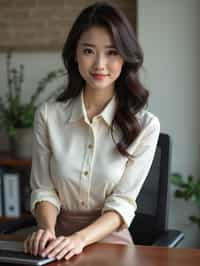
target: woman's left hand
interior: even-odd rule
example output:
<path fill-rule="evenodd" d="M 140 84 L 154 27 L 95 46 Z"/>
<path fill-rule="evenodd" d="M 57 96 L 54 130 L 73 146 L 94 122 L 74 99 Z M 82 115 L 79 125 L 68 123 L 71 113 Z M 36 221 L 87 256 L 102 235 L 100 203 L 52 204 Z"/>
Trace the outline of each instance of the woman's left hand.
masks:
<path fill-rule="evenodd" d="M 71 257 L 75 255 L 80 254 L 85 246 L 83 239 L 78 235 L 80 234 L 75 233 L 75 234 L 68 236 L 60 236 L 56 238 L 57 239 L 51 241 L 42 253 L 41 255 L 44 257 L 56 257 L 57 261 L 58 260 L 65 258 L 67 260 L 71 258 Z"/>

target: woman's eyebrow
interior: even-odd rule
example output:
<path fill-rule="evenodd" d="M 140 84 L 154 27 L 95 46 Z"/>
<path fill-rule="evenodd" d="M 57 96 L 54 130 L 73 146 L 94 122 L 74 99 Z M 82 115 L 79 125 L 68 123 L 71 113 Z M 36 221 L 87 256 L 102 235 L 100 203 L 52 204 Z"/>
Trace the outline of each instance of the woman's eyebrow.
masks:
<path fill-rule="evenodd" d="M 82 46 L 93 47 L 94 47 L 95 49 L 96 45 L 89 43 L 83 42 L 85 43 L 81 43 Z M 115 49 L 117 48 L 113 45 L 105 45 L 105 48 L 111 48 Z"/>

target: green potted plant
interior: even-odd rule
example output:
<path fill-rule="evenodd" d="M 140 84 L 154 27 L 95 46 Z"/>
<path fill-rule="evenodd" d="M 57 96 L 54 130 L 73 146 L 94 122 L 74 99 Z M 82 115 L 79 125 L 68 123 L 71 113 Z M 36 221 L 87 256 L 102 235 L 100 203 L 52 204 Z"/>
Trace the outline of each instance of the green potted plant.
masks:
<path fill-rule="evenodd" d="M 185 201 L 189 201 L 190 200 L 194 202 L 194 204 L 198 207 L 199 211 L 199 215 L 198 216 L 194 215 L 189 217 L 190 220 L 194 223 L 198 225 L 200 229 L 200 179 L 196 179 L 191 175 L 188 176 L 186 181 L 184 181 L 183 176 L 179 173 L 173 173 L 171 177 L 172 183 L 175 185 L 176 189 L 174 194 L 176 198 L 181 198 L 185 200 Z"/>
<path fill-rule="evenodd" d="M 46 74 L 46 76 L 39 81 L 36 88 L 34 92 L 31 96 L 28 102 L 22 103 L 21 99 L 24 80 L 24 65 L 20 65 L 19 68 L 11 68 L 11 52 L 8 52 L 7 55 L 6 65 L 7 77 L 7 91 L 5 97 L 0 97 L 0 126 L 5 129 L 10 141 L 11 151 L 15 156 L 22 157 L 30 157 L 31 153 L 30 145 L 31 145 L 30 141 L 32 140 L 32 129 L 34 117 L 34 113 L 38 105 L 38 99 L 42 92 L 44 92 L 48 84 L 57 78 L 64 75 L 64 70 L 60 69 L 52 71 Z M 63 88 L 63 84 L 60 88 L 56 88 L 55 90 L 46 100 L 50 99 L 57 95 Z M 23 142 L 20 145 L 20 139 Z M 25 148 L 28 147 L 28 149 Z"/>

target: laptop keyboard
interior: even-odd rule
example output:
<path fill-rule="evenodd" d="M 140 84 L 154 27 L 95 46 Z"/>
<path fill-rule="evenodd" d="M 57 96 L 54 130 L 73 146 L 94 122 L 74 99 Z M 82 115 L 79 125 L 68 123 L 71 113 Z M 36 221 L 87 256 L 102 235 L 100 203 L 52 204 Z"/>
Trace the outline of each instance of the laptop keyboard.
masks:
<path fill-rule="evenodd" d="M 42 257 L 38 256 L 34 256 L 30 254 L 27 254 L 23 252 L 16 251 L 4 250 L 0 250 L 0 257 L 7 257 L 12 258 L 27 259 L 35 260 L 37 261 L 42 259 Z"/>
<path fill-rule="evenodd" d="M 2 265 L 2 262 L 7 263 L 17 264 L 36 265 L 43 265 L 47 263 L 51 262 L 55 260 L 55 258 L 47 258 L 49 257 L 44 258 L 40 256 L 36 256 L 32 255 L 29 253 L 24 253 L 23 242 L 12 241 L 8 241 L 0 240 L 0 266 Z"/>

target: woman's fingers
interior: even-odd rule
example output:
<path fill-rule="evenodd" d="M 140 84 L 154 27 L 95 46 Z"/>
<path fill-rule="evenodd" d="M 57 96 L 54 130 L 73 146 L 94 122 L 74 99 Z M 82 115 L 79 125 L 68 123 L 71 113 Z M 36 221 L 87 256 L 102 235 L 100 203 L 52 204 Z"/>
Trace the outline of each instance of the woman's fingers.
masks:
<path fill-rule="evenodd" d="M 66 254 L 71 248 L 69 244 L 69 241 L 67 240 L 65 240 L 63 241 L 52 250 L 48 255 L 48 257 L 56 257 L 58 260 L 63 258 Z"/>
<path fill-rule="evenodd" d="M 78 254 L 82 252 L 83 248 L 83 246 L 82 242 L 77 239 L 77 237 L 66 237 L 62 236 L 51 242 L 48 246 L 45 252 L 46 252 L 46 256 L 50 257 L 54 257 L 58 260 L 65 258 L 67 260 L 68 260 L 73 256 Z"/>
<path fill-rule="evenodd" d="M 74 253 L 74 250 L 71 250 L 67 255 L 66 254 L 64 258 L 67 260 L 68 260 L 77 253 Z"/>
<path fill-rule="evenodd" d="M 33 255 L 33 251 L 34 241 L 36 233 L 37 232 L 33 232 L 29 239 L 28 244 L 28 252 Z"/>
<path fill-rule="evenodd" d="M 42 234 L 44 233 L 43 230 L 40 229 L 39 232 L 38 230 L 34 237 L 32 245 L 32 254 L 36 256 L 38 255 L 39 250 L 39 246 Z"/>
<path fill-rule="evenodd" d="M 55 239 L 56 240 L 51 241 L 42 253 L 41 255 L 44 257 L 49 255 L 51 252 L 52 251 L 56 248 L 54 247 L 57 247 L 65 238 L 66 237 L 62 236 Z"/>
<path fill-rule="evenodd" d="M 27 253 L 29 253 L 36 256 L 36 255 L 41 254 L 45 247 L 48 241 L 55 239 L 55 236 L 51 231 L 47 230 L 39 229 L 38 231 L 34 232 L 29 236 L 27 238 L 24 242 L 24 251 Z"/>
<path fill-rule="evenodd" d="M 28 246 L 29 236 L 25 239 L 24 244 L 24 252 L 27 253 L 28 251 Z"/>
<path fill-rule="evenodd" d="M 55 235 L 54 235 L 49 231 L 44 231 L 44 232 L 41 237 L 39 245 L 39 254 L 41 255 L 43 252 L 47 243 L 52 240 L 55 239 Z"/>
<path fill-rule="evenodd" d="M 71 258 L 71 257 L 80 253 L 81 253 L 84 247 L 84 244 L 81 238 L 76 235 L 71 236 L 69 237 L 61 236 L 56 238 L 56 236 L 50 231 L 41 229 L 35 232 L 34 232 L 25 240 L 24 245 L 25 252 L 29 252 L 30 254 L 37 255 L 39 254 L 43 257 L 56 257 L 58 261 L 59 260 L 64 258 L 67 260 Z"/>
<path fill-rule="evenodd" d="M 72 248 L 69 246 L 66 247 L 59 252 L 56 256 L 56 259 L 59 260 L 63 259 L 67 254 L 72 253 L 74 252 Z"/>

